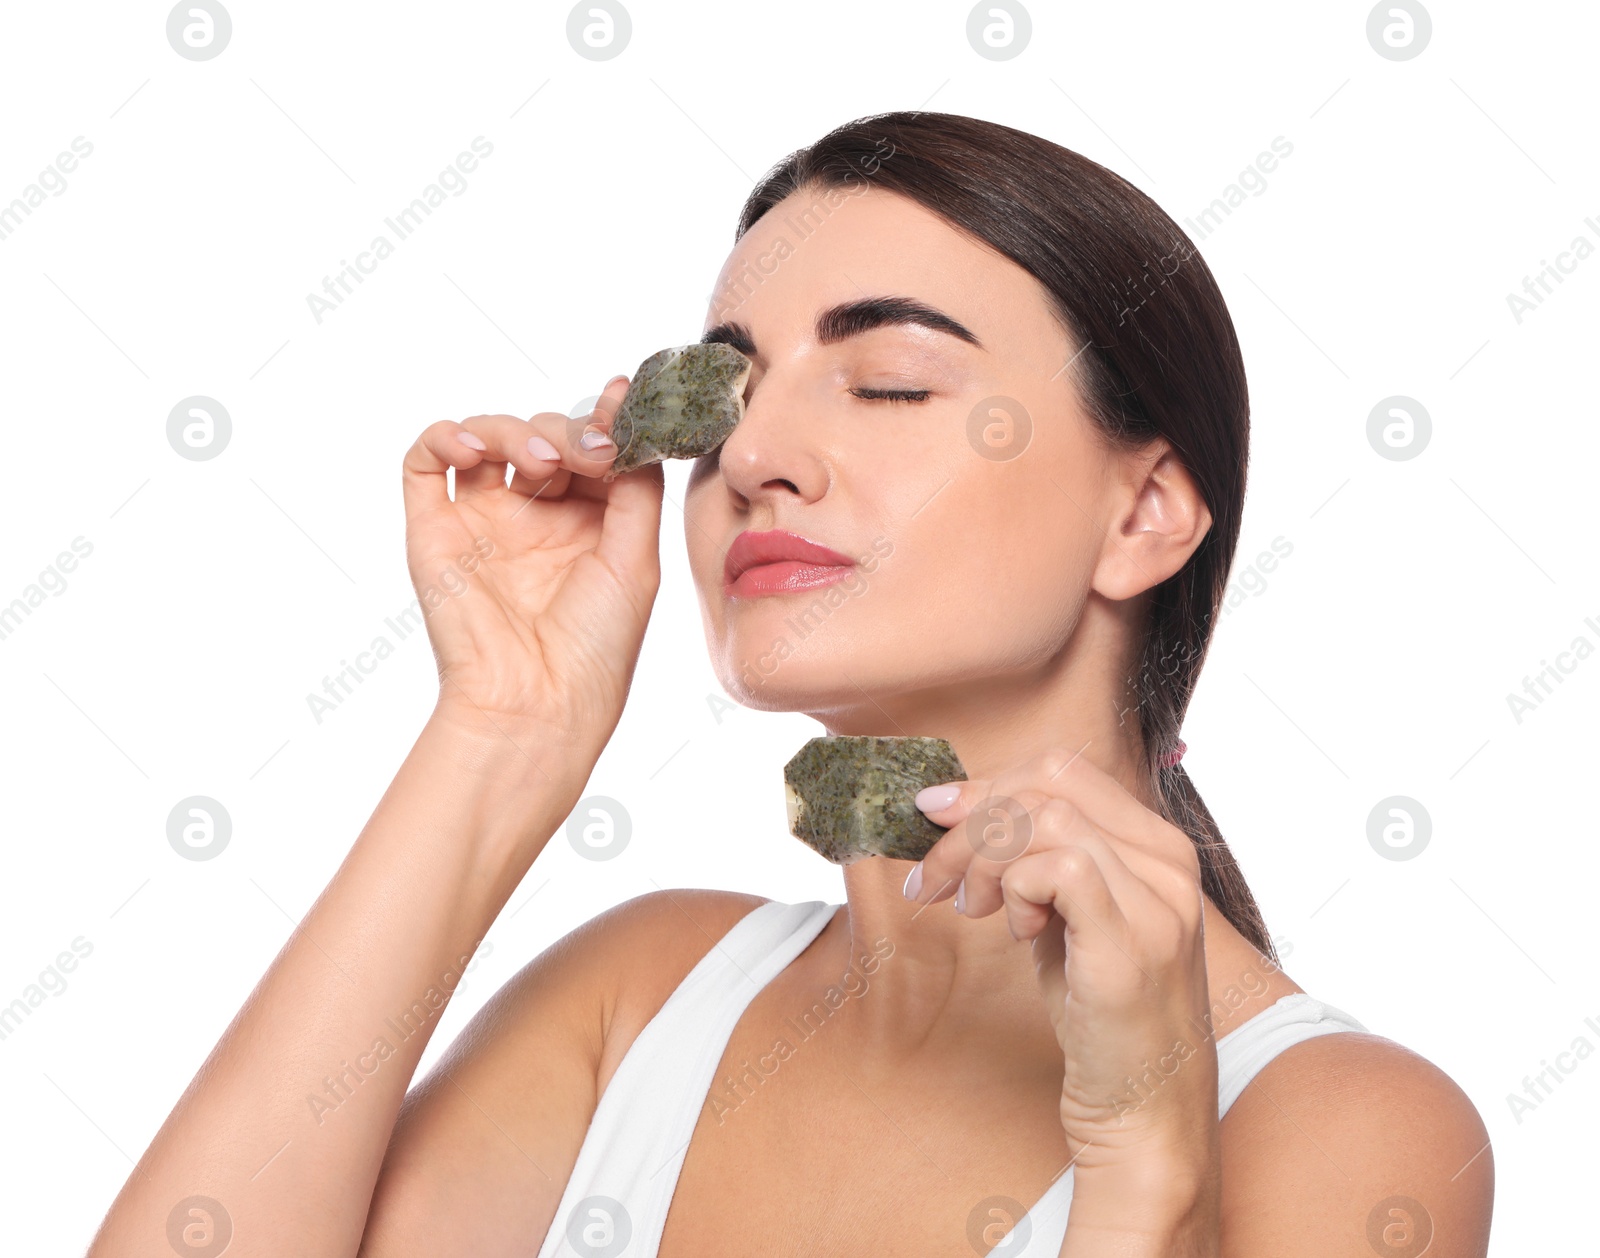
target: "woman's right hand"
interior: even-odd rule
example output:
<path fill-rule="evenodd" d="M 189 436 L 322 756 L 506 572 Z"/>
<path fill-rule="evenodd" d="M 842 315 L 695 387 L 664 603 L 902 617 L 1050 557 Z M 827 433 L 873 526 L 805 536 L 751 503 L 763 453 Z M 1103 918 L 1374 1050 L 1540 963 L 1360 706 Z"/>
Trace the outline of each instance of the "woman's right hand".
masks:
<path fill-rule="evenodd" d="M 629 384 L 621 375 L 607 384 L 592 414 L 580 420 L 549 411 L 525 420 L 511 415 L 481 415 L 460 422 L 440 421 L 426 428 L 405 456 L 403 471 L 408 569 L 422 609 L 441 680 L 437 711 L 483 729 L 538 728 L 564 740 L 603 746 L 620 716 L 660 577 L 658 542 L 664 479 L 659 463 L 603 481 L 617 450 L 613 443 L 586 450 L 579 443 L 584 432 L 607 432 Z M 447 467 L 456 467 L 455 500 L 447 492 Z M 529 447 L 533 445 L 560 457 L 541 459 Z M 516 469 L 507 486 L 507 463 Z"/>

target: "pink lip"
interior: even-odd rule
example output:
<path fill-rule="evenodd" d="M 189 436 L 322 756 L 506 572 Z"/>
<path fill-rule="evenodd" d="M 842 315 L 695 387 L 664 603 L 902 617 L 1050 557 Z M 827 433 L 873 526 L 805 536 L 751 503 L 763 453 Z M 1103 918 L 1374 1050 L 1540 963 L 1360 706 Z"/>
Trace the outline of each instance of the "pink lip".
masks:
<path fill-rule="evenodd" d="M 774 529 L 763 532 L 745 531 L 737 536 L 728 551 L 724 569 L 725 593 L 735 597 L 756 597 L 818 587 L 839 580 L 852 570 L 856 561 L 827 547 L 786 530 Z"/>

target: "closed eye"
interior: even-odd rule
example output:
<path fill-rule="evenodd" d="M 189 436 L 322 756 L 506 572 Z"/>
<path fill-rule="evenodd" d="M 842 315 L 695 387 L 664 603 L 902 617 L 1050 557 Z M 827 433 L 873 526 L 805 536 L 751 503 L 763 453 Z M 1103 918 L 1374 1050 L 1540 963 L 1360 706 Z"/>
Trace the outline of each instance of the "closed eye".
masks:
<path fill-rule="evenodd" d="M 852 395 L 864 400 L 885 400 L 893 402 L 923 402 L 932 394 L 930 389 L 908 390 L 880 389 L 863 387 L 849 389 Z"/>

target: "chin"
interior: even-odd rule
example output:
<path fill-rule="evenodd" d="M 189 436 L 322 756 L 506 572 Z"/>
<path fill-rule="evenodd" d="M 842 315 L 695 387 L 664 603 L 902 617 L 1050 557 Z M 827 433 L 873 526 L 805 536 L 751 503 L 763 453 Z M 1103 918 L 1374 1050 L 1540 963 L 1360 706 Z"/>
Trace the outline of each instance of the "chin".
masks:
<path fill-rule="evenodd" d="M 815 712 L 861 702 L 862 693 L 878 694 L 872 662 L 854 656 L 834 654 L 823 657 L 781 653 L 782 645 L 779 650 L 729 651 L 722 656 L 717 678 L 727 693 L 743 706 L 760 711 L 787 712 Z M 776 639 L 780 645 L 787 639 Z"/>

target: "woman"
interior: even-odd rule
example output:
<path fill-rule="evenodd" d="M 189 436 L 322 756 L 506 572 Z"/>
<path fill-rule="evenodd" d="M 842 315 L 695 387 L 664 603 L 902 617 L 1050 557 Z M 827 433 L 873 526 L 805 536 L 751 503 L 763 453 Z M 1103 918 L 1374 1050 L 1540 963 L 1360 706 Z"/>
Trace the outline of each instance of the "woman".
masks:
<path fill-rule="evenodd" d="M 437 707 L 349 855 L 175 1108 L 110 1211 L 91 1253 L 145 1252 L 164 1231 L 183 1252 L 398 1256 L 445 1254 L 1219 1255 L 1484 1254 L 1493 1166 L 1479 1114 L 1439 1069 L 1302 991 L 1280 968 L 1257 904 L 1182 765 L 1178 734 L 1234 554 L 1244 490 L 1249 410 L 1239 346 L 1215 280 L 1180 229 L 1143 194 L 1091 161 L 1026 133 L 957 115 L 899 112 L 849 123 L 774 168 L 748 198 L 705 328 L 752 358 L 743 421 L 689 477 L 684 528 L 714 665 L 725 687 L 748 706 L 809 713 L 830 733 L 945 736 L 972 779 L 924 790 L 917 803 L 947 834 L 920 864 L 872 857 L 844 867 L 844 904 L 789 904 L 724 891 L 662 890 L 604 912 L 534 959 L 486 1005 L 425 1081 L 406 1091 L 438 1009 L 498 912 L 575 804 L 620 715 L 659 578 L 660 466 L 605 478 L 615 448 L 604 435 L 628 382 L 613 378 L 588 423 L 493 414 L 429 426 L 404 458 L 408 561 L 419 591 L 454 570 L 464 595 L 436 601 L 427 623 L 442 677 Z M 856 584 L 798 644 L 785 620 L 848 579 Z"/>

